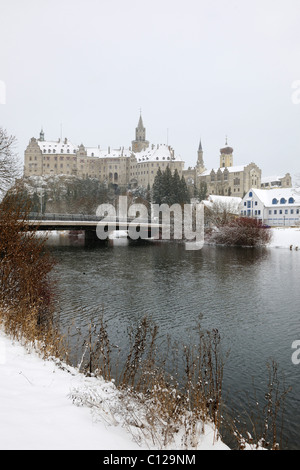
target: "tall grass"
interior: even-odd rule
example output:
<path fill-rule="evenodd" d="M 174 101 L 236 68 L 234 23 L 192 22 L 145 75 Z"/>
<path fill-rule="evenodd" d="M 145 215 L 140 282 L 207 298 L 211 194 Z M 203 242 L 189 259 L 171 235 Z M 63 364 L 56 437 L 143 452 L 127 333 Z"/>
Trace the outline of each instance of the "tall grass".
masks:
<path fill-rule="evenodd" d="M 202 331 L 199 325 L 193 346 L 174 342 L 168 338 L 163 349 L 159 337 L 159 327 L 147 317 L 142 318 L 139 324 L 128 331 L 128 348 L 126 352 L 116 348 L 110 341 L 107 326 L 102 315 L 97 321 L 97 326 L 93 321 L 82 341 L 82 353 L 78 358 L 77 366 L 84 374 L 101 377 L 113 382 L 122 394 L 124 404 L 127 403 L 128 415 L 135 424 L 135 429 L 139 428 L 151 435 L 154 444 L 165 447 L 173 441 L 175 436 L 181 432 L 185 448 L 195 446 L 206 422 L 213 423 L 217 439 L 222 417 L 222 386 L 224 362 L 224 356 L 221 349 L 221 339 L 218 331 Z M 132 402 L 139 413 L 133 413 Z"/>

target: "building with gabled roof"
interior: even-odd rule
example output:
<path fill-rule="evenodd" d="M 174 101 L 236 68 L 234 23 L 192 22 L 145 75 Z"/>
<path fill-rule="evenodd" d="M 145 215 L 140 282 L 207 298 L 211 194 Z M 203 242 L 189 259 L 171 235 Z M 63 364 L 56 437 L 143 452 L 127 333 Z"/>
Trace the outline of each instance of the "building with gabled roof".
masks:
<path fill-rule="evenodd" d="M 263 189 L 251 188 L 242 200 L 240 208 L 240 215 L 246 217 L 250 217 L 258 219 L 264 224 L 271 226 L 292 226 L 299 225 L 300 221 L 300 190 L 295 188 L 280 188 L 267 190 Z"/>

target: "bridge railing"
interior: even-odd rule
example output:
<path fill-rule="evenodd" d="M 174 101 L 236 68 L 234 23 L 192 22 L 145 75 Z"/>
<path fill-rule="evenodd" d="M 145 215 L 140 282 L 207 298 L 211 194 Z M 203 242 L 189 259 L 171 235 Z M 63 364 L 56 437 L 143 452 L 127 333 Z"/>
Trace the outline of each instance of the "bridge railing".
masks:
<path fill-rule="evenodd" d="M 104 217 L 94 215 L 82 214 L 65 214 L 47 213 L 43 214 L 39 213 L 31 212 L 28 217 L 28 220 L 37 221 L 63 221 L 86 222 L 92 222 L 103 221 Z M 105 221 L 109 222 L 124 223 L 130 222 L 134 220 L 134 217 L 122 218 L 110 218 L 106 217 L 105 216 Z M 153 223 L 157 222 L 149 217 L 148 219 L 139 219 L 139 222 L 144 223 Z"/>

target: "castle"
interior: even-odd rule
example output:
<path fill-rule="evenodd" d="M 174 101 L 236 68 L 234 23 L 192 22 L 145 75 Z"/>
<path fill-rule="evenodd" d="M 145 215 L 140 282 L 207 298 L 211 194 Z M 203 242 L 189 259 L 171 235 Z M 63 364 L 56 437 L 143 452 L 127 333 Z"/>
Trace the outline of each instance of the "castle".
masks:
<path fill-rule="evenodd" d="M 203 184 L 207 189 L 207 194 L 216 195 L 243 197 L 250 188 L 265 188 L 280 187 L 287 188 L 292 186 L 292 180 L 289 173 L 281 177 L 262 178 L 262 171 L 255 163 L 239 166 L 234 166 L 233 148 L 229 146 L 226 139 L 225 147 L 220 149 L 220 167 L 207 170 L 204 164 L 203 152 L 201 140 L 199 145 L 196 164 L 194 168 L 184 169 L 184 162 L 180 156 L 176 155 L 172 147 L 165 144 L 151 145 L 146 139 L 146 133 L 141 114 L 135 132 L 135 137 L 129 148 L 105 149 L 99 147 L 86 147 L 82 144 L 76 146 L 66 138 L 55 141 L 46 140 L 42 129 L 39 138 L 32 137 L 25 151 L 24 166 L 24 177 L 35 176 L 73 175 L 82 178 L 95 178 L 102 182 L 111 183 L 118 186 L 129 188 L 141 186 L 145 188 L 151 188 L 158 170 L 164 171 L 168 165 L 173 173 L 177 169 L 180 177 L 184 177 L 193 194 L 194 188 L 200 188 Z"/>
<path fill-rule="evenodd" d="M 212 195 L 227 196 L 243 198 L 250 188 L 264 189 L 281 188 L 288 188 L 292 187 L 292 179 L 289 173 L 280 177 L 272 177 L 262 178 L 262 170 L 253 162 L 246 165 L 235 166 L 233 156 L 233 148 L 228 145 L 226 137 L 225 147 L 220 149 L 220 154 L 219 167 L 206 170 L 204 163 L 203 152 L 201 140 L 199 146 L 196 166 L 183 171 L 183 174 L 189 186 L 195 185 L 198 188 L 205 184 L 207 194 Z"/>
<path fill-rule="evenodd" d="M 82 144 L 78 146 L 67 139 L 54 141 L 45 140 L 45 133 L 41 130 L 39 139 L 32 137 L 25 151 L 24 168 L 24 177 L 35 176 L 73 175 L 82 178 L 96 178 L 103 182 L 110 183 L 120 186 L 132 188 L 139 186 L 152 187 L 156 175 L 159 168 L 163 171 L 169 166 L 173 172 L 176 168 L 181 178 L 184 166 L 184 162 L 181 157 L 176 155 L 172 147 L 166 144 L 150 145 L 146 138 L 146 133 L 141 114 L 135 132 L 135 138 L 132 142 L 132 146 L 128 148 L 123 147 L 116 149 L 103 149 L 99 147 L 86 147 Z"/>

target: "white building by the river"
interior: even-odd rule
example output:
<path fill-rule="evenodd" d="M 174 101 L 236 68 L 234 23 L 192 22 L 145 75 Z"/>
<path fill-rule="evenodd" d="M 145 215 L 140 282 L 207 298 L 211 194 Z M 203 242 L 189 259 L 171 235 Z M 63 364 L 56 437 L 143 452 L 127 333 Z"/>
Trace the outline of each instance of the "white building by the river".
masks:
<path fill-rule="evenodd" d="M 240 208 L 240 212 L 241 216 L 251 217 L 256 218 L 264 224 L 271 226 L 294 226 L 300 224 L 300 189 L 290 188 L 273 189 L 269 190 L 251 188 L 242 200 Z"/>

